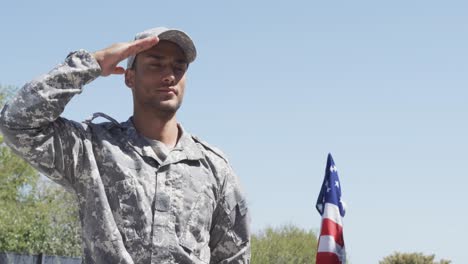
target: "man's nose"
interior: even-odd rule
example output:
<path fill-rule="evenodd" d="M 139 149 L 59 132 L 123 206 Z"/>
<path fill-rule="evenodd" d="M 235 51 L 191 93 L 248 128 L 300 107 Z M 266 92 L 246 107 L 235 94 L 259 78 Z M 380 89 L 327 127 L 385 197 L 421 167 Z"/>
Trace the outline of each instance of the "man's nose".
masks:
<path fill-rule="evenodd" d="M 163 79 L 162 79 L 164 83 L 169 84 L 173 84 L 175 81 L 175 76 L 174 72 L 171 67 L 166 67 L 163 73 Z"/>

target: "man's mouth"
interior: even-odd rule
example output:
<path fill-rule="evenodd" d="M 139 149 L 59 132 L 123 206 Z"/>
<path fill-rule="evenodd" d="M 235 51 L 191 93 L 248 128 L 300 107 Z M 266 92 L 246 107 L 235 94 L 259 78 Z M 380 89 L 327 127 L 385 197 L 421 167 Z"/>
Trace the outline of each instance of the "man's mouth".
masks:
<path fill-rule="evenodd" d="M 165 88 L 160 88 L 155 91 L 157 91 L 161 93 L 172 93 L 177 95 L 178 94 L 176 89 L 172 87 L 169 87 Z"/>

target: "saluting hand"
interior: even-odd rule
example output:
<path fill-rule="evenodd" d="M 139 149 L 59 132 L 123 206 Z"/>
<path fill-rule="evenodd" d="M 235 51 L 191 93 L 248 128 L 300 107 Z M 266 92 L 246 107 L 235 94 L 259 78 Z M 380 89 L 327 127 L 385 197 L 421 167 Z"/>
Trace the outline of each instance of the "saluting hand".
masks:
<path fill-rule="evenodd" d="M 157 37 L 149 37 L 147 38 L 141 39 L 129 42 L 117 43 L 110 46 L 102 50 L 97 51 L 92 54 L 99 64 L 101 68 L 101 76 L 107 76 L 113 74 L 124 74 L 126 70 L 122 67 L 116 65 L 120 62 L 132 55 L 136 55 L 136 54 L 148 49 L 157 44 L 159 40 Z"/>

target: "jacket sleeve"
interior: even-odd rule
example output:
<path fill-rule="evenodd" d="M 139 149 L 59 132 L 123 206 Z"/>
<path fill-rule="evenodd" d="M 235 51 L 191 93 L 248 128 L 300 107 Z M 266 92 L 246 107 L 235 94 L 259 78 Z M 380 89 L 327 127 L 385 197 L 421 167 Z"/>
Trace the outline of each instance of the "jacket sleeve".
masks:
<path fill-rule="evenodd" d="M 211 252 L 211 259 L 210 263 L 229 264 L 245 264 L 250 263 L 250 229 L 249 231 L 250 219 L 247 204 L 239 184 L 238 179 L 230 167 L 228 167 L 223 189 L 224 193 L 215 211 L 212 224 L 210 244 Z"/>
<path fill-rule="evenodd" d="M 81 124 L 59 117 L 67 104 L 74 95 L 81 93 L 83 86 L 96 78 L 100 75 L 100 66 L 90 53 L 80 50 L 69 55 L 64 62 L 56 67 L 47 74 L 25 85 L 10 102 L 5 105 L 0 115 L 0 129 L 4 136 L 6 144 L 11 147 L 14 152 L 21 156 L 37 169 L 53 180 L 67 187 L 73 184 L 78 170 L 82 169 L 83 163 L 82 157 L 86 155 L 85 142 L 87 138 L 86 131 Z"/>

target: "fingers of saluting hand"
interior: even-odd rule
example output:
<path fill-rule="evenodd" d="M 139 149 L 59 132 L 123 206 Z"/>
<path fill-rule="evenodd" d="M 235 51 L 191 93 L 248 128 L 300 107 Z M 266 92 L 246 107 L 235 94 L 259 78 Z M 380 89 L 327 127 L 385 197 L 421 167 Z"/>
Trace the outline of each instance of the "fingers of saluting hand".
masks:
<path fill-rule="evenodd" d="M 130 56 L 135 55 L 150 48 L 158 43 L 159 39 L 156 37 L 149 37 L 147 38 L 141 39 L 130 42 L 127 43 L 127 46 L 122 55 L 123 55 L 123 59 L 124 59 Z"/>
<path fill-rule="evenodd" d="M 117 66 L 119 67 L 115 67 L 112 72 L 111 74 L 123 74 L 125 73 L 125 69 L 123 67 Z"/>
<path fill-rule="evenodd" d="M 122 61 L 130 56 L 134 55 L 150 48 L 158 43 L 159 39 L 156 37 L 150 37 L 130 42 L 118 43 L 114 44 L 109 47 L 99 51 L 93 53 L 94 58 L 96 59 L 99 64 L 101 68 L 101 76 L 107 76 L 111 74 L 122 74 L 126 71 L 121 67 L 117 66 L 120 61 Z"/>

